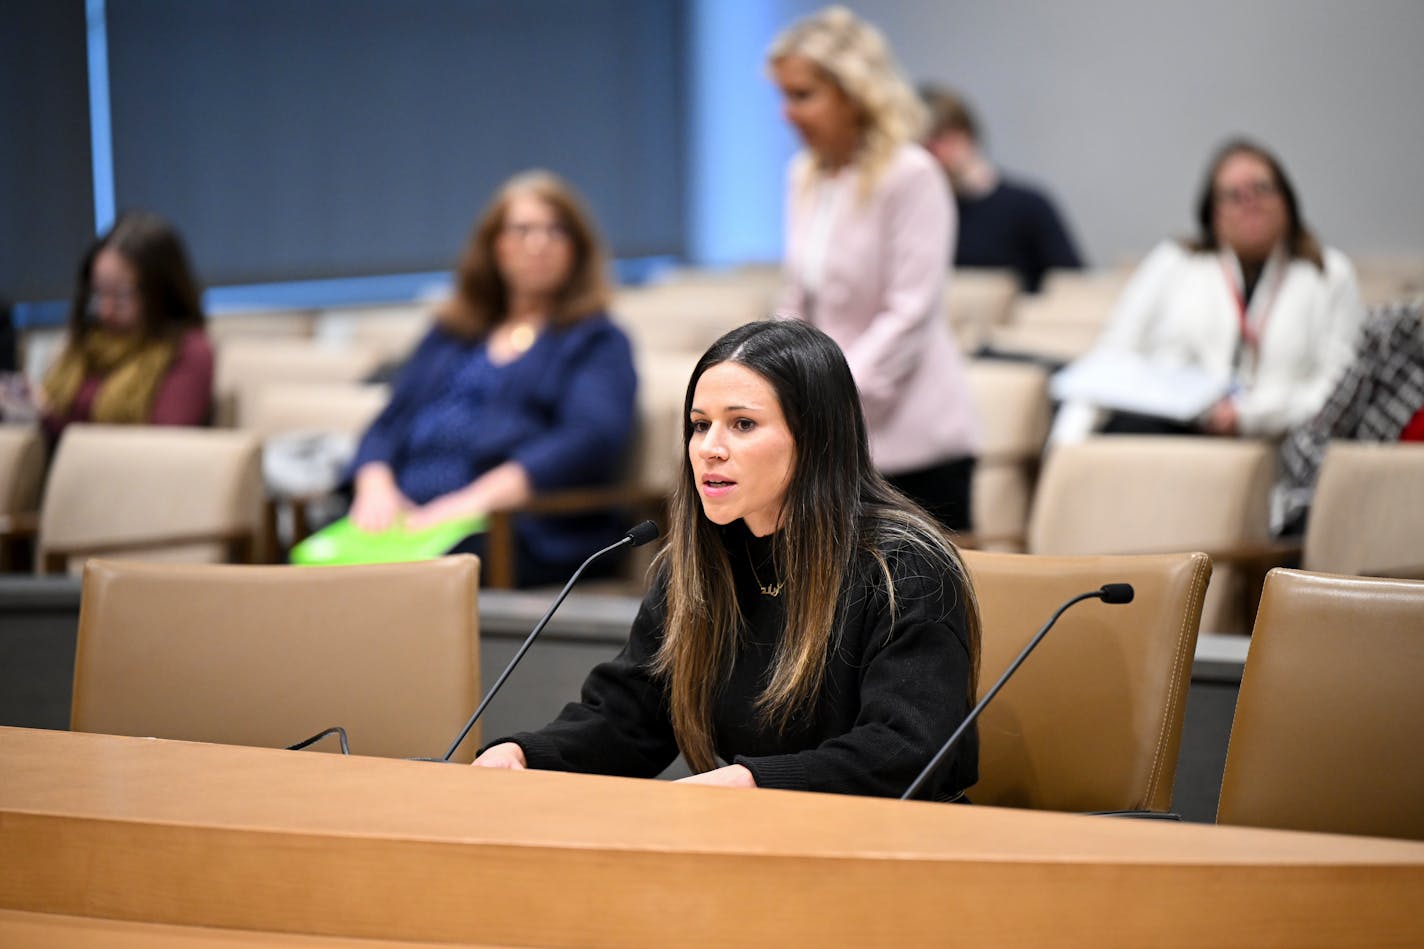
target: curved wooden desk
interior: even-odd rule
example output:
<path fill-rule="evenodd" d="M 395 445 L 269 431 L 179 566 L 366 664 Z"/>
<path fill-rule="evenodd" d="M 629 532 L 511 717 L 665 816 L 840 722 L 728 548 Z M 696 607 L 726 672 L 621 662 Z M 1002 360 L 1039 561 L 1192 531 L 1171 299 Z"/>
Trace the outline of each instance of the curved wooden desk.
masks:
<path fill-rule="evenodd" d="M 1418 945 L 1424 942 L 1424 843 L 1187 825 L 783 792 L 731 790 L 552 773 L 487 771 L 457 766 L 21 729 L 0 729 L 0 909 L 156 924 L 334 937 L 527 945 L 923 944 Z"/>

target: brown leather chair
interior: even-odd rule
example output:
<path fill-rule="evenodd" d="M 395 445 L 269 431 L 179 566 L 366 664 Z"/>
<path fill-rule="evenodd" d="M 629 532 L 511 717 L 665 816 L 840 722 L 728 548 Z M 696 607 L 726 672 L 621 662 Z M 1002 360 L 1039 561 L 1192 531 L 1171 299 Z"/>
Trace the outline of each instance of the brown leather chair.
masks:
<path fill-rule="evenodd" d="M 336 725 L 347 729 L 353 754 L 395 757 L 442 756 L 479 698 L 477 558 L 463 555 L 416 563 L 330 567 L 166 565 L 90 560 L 84 573 L 71 719 L 72 730 L 284 748 Z M 476 733 L 464 742 L 455 760 L 470 761 L 479 741 Z"/>
<path fill-rule="evenodd" d="M 1424 839 L 1424 620 L 1424 582 L 1348 577 L 1279 569 L 1268 574 L 1240 687 L 1217 814 L 1218 823 L 1314 831 Z"/>
<path fill-rule="evenodd" d="M 262 488 L 259 439 L 252 434 L 205 429 L 159 426 L 70 424 L 65 429 L 53 461 L 40 512 L 38 566 L 47 573 L 77 567 L 84 557 L 98 555 L 134 557 L 148 560 L 225 561 L 249 562 L 258 558 L 262 537 Z"/>
<path fill-rule="evenodd" d="M 1170 811 L 1185 704 L 1203 600 L 1211 569 L 1209 558 L 1199 553 L 1151 555 L 1061 557 L 967 551 L 963 552 L 980 602 L 983 624 L 980 687 L 986 692 L 1059 605 L 1069 598 L 1113 581 L 1133 584 L 1134 602 L 1119 606 L 1090 601 L 1072 606 L 979 718 L 980 780 L 968 793 L 974 803 L 1050 810 L 1087 811 Z"/>

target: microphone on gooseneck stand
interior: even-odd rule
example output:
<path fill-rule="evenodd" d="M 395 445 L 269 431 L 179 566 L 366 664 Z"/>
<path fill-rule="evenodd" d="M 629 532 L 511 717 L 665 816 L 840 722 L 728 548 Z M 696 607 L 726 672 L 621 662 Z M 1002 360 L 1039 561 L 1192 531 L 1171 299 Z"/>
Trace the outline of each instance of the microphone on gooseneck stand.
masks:
<path fill-rule="evenodd" d="M 645 520 L 632 528 L 617 542 L 591 555 L 574 573 L 502 672 L 442 758 L 437 760 L 448 762 L 469 733 L 488 705 L 567 596 L 574 584 L 590 564 L 613 551 L 626 547 L 637 547 L 647 544 L 659 536 L 659 528 L 652 520 Z"/>
<path fill-rule="evenodd" d="M 978 702 L 955 731 L 902 795 L 901 800 L 909 799 L 918 792 L 948 755 L 957 745 L 969 728 L 1065 611 L 1078 602 L 1089 599 L 1099 599 L 1108 604 L 1124 604 L 1132 602 L 1134 595 L 1134 588 L 1128 583 L 1110 583 L 1104 585 L 1098 590 L 1080 594 L 1063 603 L 1032 639 L 984 697 Z"/>

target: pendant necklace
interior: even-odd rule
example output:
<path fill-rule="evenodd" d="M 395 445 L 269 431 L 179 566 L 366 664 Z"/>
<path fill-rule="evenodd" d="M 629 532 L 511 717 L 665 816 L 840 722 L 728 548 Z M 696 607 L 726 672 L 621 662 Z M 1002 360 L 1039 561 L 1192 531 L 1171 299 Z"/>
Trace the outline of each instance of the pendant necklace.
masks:
<path fill-rule="evenodd" d="M 744 549 L 747 553 L 749 565 L 753 573 L 754 579 L 762 595 L 773 597 L 779 597 L 785 582 L 784 580 L 778 582 L 773 585 L 769 585 L 765 584 L 761 581 L 754 562 L 755 558 L 752 556 L 748 545 L 744 542 Z"/>

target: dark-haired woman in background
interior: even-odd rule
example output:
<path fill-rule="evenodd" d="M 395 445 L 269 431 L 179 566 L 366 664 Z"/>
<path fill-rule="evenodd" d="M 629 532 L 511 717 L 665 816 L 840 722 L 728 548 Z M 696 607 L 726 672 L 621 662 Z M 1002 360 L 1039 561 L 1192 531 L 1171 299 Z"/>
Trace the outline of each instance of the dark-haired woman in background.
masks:
<path fill-rule="evenodd" d="M 165 220 L 153 214 L 126 211 L 84 254 L 69 317 L 67 343 L 44 379 L 40 394 L 43 424 L 51 439 L 57 439 L 64 426 L 73 421 L 116 424 L 205 425 L 212 409 L 213 351 L 205 331 L 199 291 L 181 238 Z"/>
<path fill-rule="evenodd" d="M 1192 433 L 1276 437 L 1315 415 L 1348 362 L 1364 313 L 1352 265 L 1341 252 L 1321 245 L 1304 223 L 1295 191 L 1280 162 L 1262 146 L 1239 139 L 1224 146 L 1212 160 L 1197 204 L 1198 236 L 1191 242 L 1164 241 L 1144 260 L 1123 293 L 1098 348 L 1131 352 L 1166 366 L 1192 368 L 1216 378 L 1229 393 L 1192 424 L 1120 412 L 1107 417 L 1104 431 L 1127 433 Z M 1066 405 L 1055 424 L 1055 441 L 1079 438 L 1096 424 L 1091 405 Z"/>
<path fill-rule="evenodd" d="M 684 432 L 687 451 L 673 499 L 668 544 L 655 563 L 655 577 L 620 656 L 592 670 L 581 697 L 546 728 L 494 742 L 475 764 L 655 777 L 681 752 L 702 783 L 890 796 L 901 794 L 967 714 L 976 692 L 980 621 L 972 586 L 954 546 L 936 520 L 888 485 L 873 467 L 856 387 L 842 352 L 828 336 L 803 322 L 750 323 L 723 336 L 699 360 L 686 391 Z M 977 743 L 973 733 L 926 787 L 926 797 L 956 799 L 977 780 Z"/>
<path fill-rule="evenodd" d="M 455 295 L 398 376 L 390 403 L 365 434 L 353 463 L 354 496 L 349 518 L 364 531 L 384 531 L 400 517 L 411 530 L 520 505 L 538 491 L 614 483 L 621 475 L 633 425 L 636 383 L 629 340 L 607 317 L 606 256 L 590 218 L 569 186 L 550 173 L 532 172 L 514 177 L 501 188 L 477 224 L 459 266 Z M 590 552 L 616 539 L 623 526 L 613 512 L 594 515 L 516 518 L 519 584 L 561 582 Z"/>

